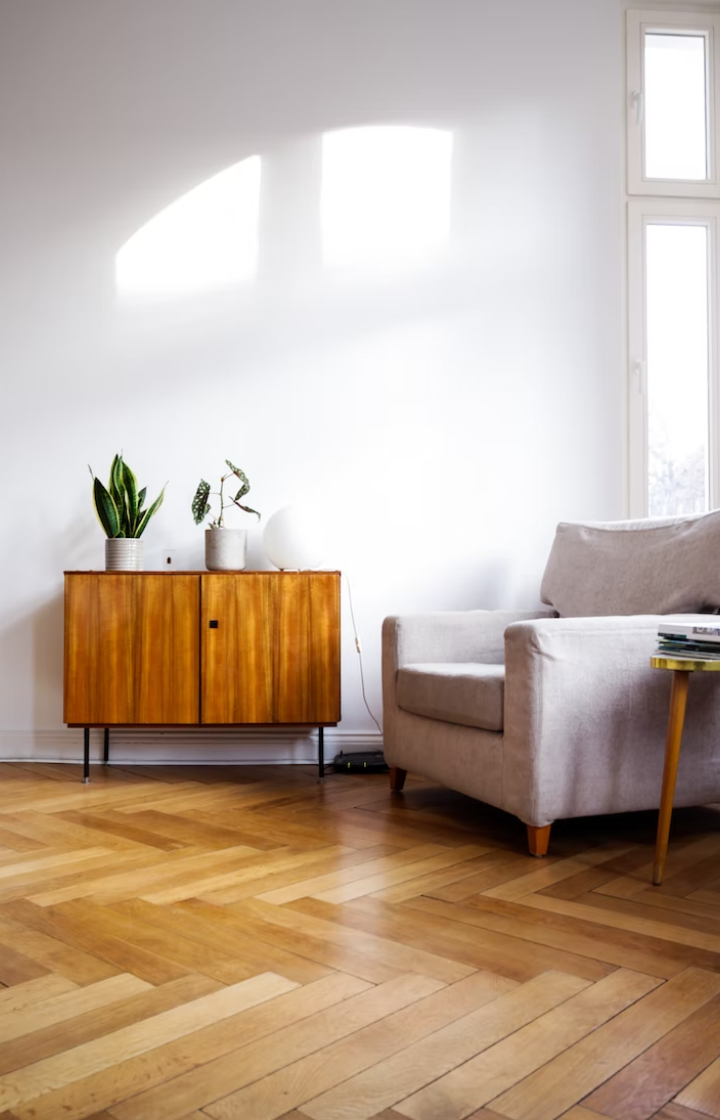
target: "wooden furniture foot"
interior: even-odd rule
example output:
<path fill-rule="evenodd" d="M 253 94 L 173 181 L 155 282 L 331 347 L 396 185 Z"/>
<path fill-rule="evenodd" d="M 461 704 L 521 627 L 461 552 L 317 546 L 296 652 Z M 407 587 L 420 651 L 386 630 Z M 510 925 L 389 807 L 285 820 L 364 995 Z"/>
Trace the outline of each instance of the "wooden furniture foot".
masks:
<path fill-rule="evenodd" d="M 527 825 L 527 834 L 529 851 L 531 855 L 538 857 L 542 857 L 547 854 L 552 823 L 542 827 L 538 827 Z"/>
<path fill-rule="evenodd" d="M 677 773 L 682 737 L 690 674 L 690 670 L 674 669 L 673 674 L 665 758 L 652 881 L 655 886 L 662 883 L 665 868 Z"/>
<path fill-rule="evenodd" d="M 391 792 L 396 793 L 400 793 L 403 788 L 407 774 L 407 771 L 398 767 L 390 767 L 390 780 Z"/>

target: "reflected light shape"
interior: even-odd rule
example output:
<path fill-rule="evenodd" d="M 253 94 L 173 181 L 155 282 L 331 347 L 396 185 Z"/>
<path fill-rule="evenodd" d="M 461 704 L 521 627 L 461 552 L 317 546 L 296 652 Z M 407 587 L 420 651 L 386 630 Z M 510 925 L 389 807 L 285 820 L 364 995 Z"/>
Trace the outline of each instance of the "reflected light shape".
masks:
<path fill-rule="evenodd" d="M 448 239 L 450 226 L 452 133 L 444 130 L 404 126 L 371 126 L 326 133 L 323 138 L 321 216 L 324 260 L 326 264 L 342 266 L 353 265 L 388 266 L 418 262 L 439 249 Z"/>
<path fill-rule="evenodd" d="M 118 252 L 116 258 L 116 280 L 118 291 L 127 294 L 178 294 L 226 286 L 252 278 L 256 271 L 261 163 L 260 156 L 252 156 L 215 175 L 168 206 L 133 235 Z"/>

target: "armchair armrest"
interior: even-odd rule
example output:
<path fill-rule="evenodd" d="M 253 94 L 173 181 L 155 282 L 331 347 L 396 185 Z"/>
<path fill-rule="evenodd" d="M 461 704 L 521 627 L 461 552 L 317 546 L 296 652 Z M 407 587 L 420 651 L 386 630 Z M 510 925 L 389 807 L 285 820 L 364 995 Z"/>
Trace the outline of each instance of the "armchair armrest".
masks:
<path fill-rule="evenodd" d="M 399 713 L 397 701 L 397 670 L 405 665 L 421 663 L 466 662 L 502 663 L 504 655 L 504 633 L 508 625 L 524 620 L 551 617 L 555 612 L 543 611 L 477 611 L 437 612 L 420 615 L 391 616 L 384 620 L 382 630 L 382 661 L 383 725 L 386 750 L 394 743 L 396 719 Z"/>
<path fill-rule="evenodd" d="M 421 663 L 468 662 L 502 663 L 504 659 L 504 633 L 510 624 L 531 620 L 553 618 L 556 612 L 548 611 L 474 611 L 435 612 L 419 615 L 391 616 L 383 621 L 383 660 L 392 665 L 393 671 L 407 664 Z"/>
<path fill-rule="evenodd" d="M 505 633 L 505 661 L 507 674 L 516 682 L 534 681 L 541 676 L 567 676 L 568 682 L 575 681 L 589 669 L 594 673 L 599 670 L 612 678 L 638 669 L 649 670 L 649 659 L 656 647 L 658 628 L 665 615 L 637 615 L 538 619 L 522 621 L 509 625 Z"/>
<path fill-rule="evenodd" d="M 658 627 L 663 615 L 552 618 L 511 624 L 505 633 L 505 743 L 504 758 L 506 807 L 527 822 L 542 825 L 556 818 L 617 811 L 642 806 L 642 794 L 629 788 L 634 781 L 630 760 L 645 755 L 647 762 L 646 783 L 653 782 L 657 769 L 657 753 L 662 751 L 670 685 L 665 675 L 651 669 L 650 658 L 656 647 Z"/>

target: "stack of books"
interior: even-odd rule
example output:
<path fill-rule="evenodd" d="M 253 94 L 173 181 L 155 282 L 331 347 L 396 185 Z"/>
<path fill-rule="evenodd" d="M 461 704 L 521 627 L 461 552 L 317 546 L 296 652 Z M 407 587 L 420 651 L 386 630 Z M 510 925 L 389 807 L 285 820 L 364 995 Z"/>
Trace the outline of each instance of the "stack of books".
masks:
<path fill-rule="evenodd" d="M 720 659 L 720 618 L 717 624 L 708 623 L 686 622 L 670 619 L 659 626 L 657 654 L 666 657 L 709 660 Z"/>

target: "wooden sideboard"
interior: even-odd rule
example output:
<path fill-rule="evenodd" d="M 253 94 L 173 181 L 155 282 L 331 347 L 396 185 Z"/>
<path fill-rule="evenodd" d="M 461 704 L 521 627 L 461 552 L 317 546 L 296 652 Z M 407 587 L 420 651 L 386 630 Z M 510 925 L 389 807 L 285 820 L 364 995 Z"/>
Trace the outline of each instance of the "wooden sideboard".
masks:
<path fill-rule="evenodd" d="M 65 572 L 64 723 L 84 729 L 84 780 L 89 781 L 89 728 L 105 728 L 105 757 L 108 761 L 109 729 L 114 727 L 259 726 L 289 725 L 319 728 L 319 773 L 323 773 L 323 729 L 340 721 L 340 572 Z"/>

